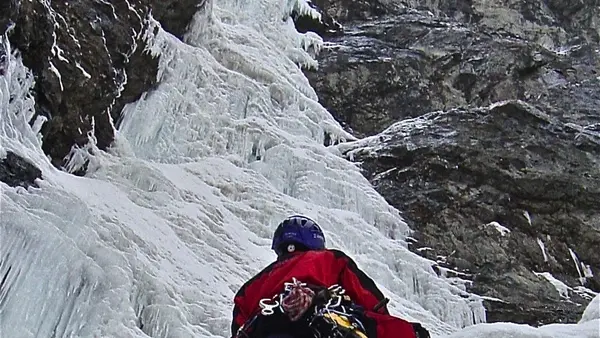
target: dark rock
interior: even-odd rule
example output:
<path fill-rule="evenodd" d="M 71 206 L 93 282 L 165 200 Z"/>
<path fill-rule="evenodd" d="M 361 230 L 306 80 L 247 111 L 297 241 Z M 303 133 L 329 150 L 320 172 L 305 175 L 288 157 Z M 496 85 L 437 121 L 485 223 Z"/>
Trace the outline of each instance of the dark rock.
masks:
<path fill-rule="evenodd" d="M 22 186 L 26 188 L 30 186 L 38 187 L 34 180 L 41 179 L 42 175 L 41 171 L 37 167 L 18 155 L 10 151 L 8 151 L 5 158 L 0 159 L 0 181 L 1 181 L 12 187 Z"/>
<path fill-rule="evenodd" d="M 324 38 L 331 44 L 319 56 L 319 69 L 305 71 L 321 102 L 346 129 L 359 137 L 378 135 L 354 144 L 340 145 L 342 150 L 369 143 L 376 147 L 347 152 L 348 158 L 361 163 L 365 175 L 388 201 L 402 211 L 414 230 L 417 241 L 409 246 L 436 263 L 435 268 L 438 272 L 472 280 L 471 291 L 490 297 L 485 303 L 489 321 L 508 321 L 533 324 L 577 321 L 588 300 L 580 285 L 600 292 L 600 262 L 591 249 L 600 245 L 600 172 L 599 165 L 600 99 L 599 8 L 596 1 L 586 0 L 573 4 L 562 1 L 521 0 L 502 2 L 465 0 L 447 1 L 410 0 L 391 3 L 381 1 L 321 0 L 314 3 L 344 25 L 343 35 Z M 533 272 L 548 272 L 571 287 L 568 300 L 561 297 L 547 280 Z M 580 278 L 581 262 L 575 262 L 570 251 L 593 271 L 594 277 Z M 502 235 L 493 222 L 512 231 Z M 506 99 L 511 103 L 481 108 Z M 538 239 L 545 246 L 547 257 L 545 261 Z"/>
<path fill-rule="evenodd" d="M 306 72 L 322 103 L 340 121 L 346 123 L 359 136 L 375 134 L 399 119 L 418 116 L 433 110 L 444 110 L 464 106 L 476 107 L 500 100 L 517 99 L 533 102 L 553 99 L 552 91 L 565 84 L 579 85 L 585 82 L 595 82 L 600 63 L 594 29 L 582 28 L 543 6 L 524 6 L 536 1 L 522 1 L 521 11 L 499 5 L 483 8 L 468 1 L 439 2 L 441 7 L 426 7 L 429 1 L 412 1 L 428 12 L 406 9 L 387 12 L 368 21 L 347 21 L 343 36 L 326 39 L 340 47 L 327 49 L 319 57 L 319 70 Z M 527 31 L 506 22 L 530 19 L 535 30 Z M 589 17 L 588 12 L 599 14 L 599 10 L 592 6 L 587 10 L 576 11 L 583 17 Z M 335 13 L 343 7 L 344 1 L 334 1 Z M 440 14 L 433 17 L 429 11 Z M 536 17 L 527 16 L 533 11 Z"/>
<path fill-rule="evenodd" d="M 330 17 L 334 18 L 340 22 L 346 22 L 356 20 L 365 20 L 392 12 L 396 9 L 396 6 L 392 4 L 388 4 L 378 0 L 371 1 L 369 0 L 313 0 L 313 2 L 317 7 L 321 9 Z"/>
<path fill-rule="evenodd" d="M 150 26 L 149 13 L 156 17 L 166 29 L 181 37 L 197 9 L 204 4 L 204 0 L 164 1 L 133 0 L 121 2 L 103 2 L 86 0 L 74 2 L 11 1 L 3 4 L 0 13 L 1 34 L 12 22 L 15 28 L 8 34 L 11 45 L 20 51 L 25 65 L 33 71 L 36 80 L 34 90 L 37 116 L 42 115 L 49 119 L 42 128 L 43 142 L 42 148 L 55 166 L 62 167 L 73 145 L 81 146 L 88 142 L 88 133 L 93 132 L 99 149 L 104 150 L 111 145 L 114 137 L 114 122 L 119 120 L 122 106 L 139 98 L 142 93 L 152 88 L 156 80 L 158 61 L 145 51 L 144 33 Z"/>
<path fill-rule="evenodd" d="M 180 39 L 183 40 L 183 36 L 194 15 L 205 6 L 207 0 L 143 0 L 146 5 L 152 9 L 152 15 L 159 21 L 164 29 Z"/>
<path fill-rule="evenodd" d="M 461 109 L 432 113 L 395 125 L 381 135 L 375 149 L 360 146 L 347 154 L 360 163 L 366 176 L 389 202 L 403 211 L 411 226 L 418 231 L 418 242 L 413 248 L 430 247 L 434 250 L 417 251 L 446 268 L 472 277 L 472 292 L 500 299 L 504 302 L 487 302 L 488 320 L 534 324 L 577 321 L 589 298 L 571 291 L 569 301 L 560 298 L 554 287 L 533 272 L 547 272 L 574 288 L 580 284 L 581 263 L 588 265 L 595 276 L 581 279 L 586 287 L 600 292 L 600 259 L 595 251 L 600 243 L 600 229 L 597 225 L 600 217 L 600 132 L 587 130 L 573 123 L 566 123 L 524 103 L 512 101 L 492 108 Z M 588 142 L 585 148 L 579 147 L 578 137 L 585 137 Z M 506 227 L 510 233 L 501 233 L 495 225 Z M 578 261 L 574 262 L 570 249 L 576 254 Z M 546 260 L 539 241 L 545 246 Z"/>
<path fill-rule="evenodd" d="M 311 2 L 307 1 L 308 5 L 320 14 L 320 18 L 317 18 L 302 12 L 296 9 L 292 11 L 291 16 L 295 24 L 295 26 L 298 32 L 305 33 L 309 31 L 316 33 L 321 36 L 333 36 L 340 35 L 343 29 L 340 23 L 339 23 L 332 17 Z"/>

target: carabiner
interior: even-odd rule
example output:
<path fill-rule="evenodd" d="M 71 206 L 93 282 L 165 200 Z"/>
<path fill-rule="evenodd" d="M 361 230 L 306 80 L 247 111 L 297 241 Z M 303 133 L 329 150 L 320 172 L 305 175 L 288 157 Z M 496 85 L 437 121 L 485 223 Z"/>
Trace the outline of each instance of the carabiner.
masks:
<path fill-rule="evenodd" d="M 330 308 L 331 307 L 336 308 L 340 306 L 342 301 L 342 297 L 338 295 L 331 297 L 328 301 L 325 306 L 325 308 L 329 310 Z M 332 300 L 336 299 L 336 303 L 334 304 L 332 304 Z"/>
<path fill-rule="evenodd" d="M 277 300 L 266 298 L 264 298 L 259 301 L 259 305 L 261 308 L 261 314 L 265 316 L 273 315 L 274 313 L 274 309 L 280 306 L 280 304 Z M 271 300 L 275 302 L 272 304 L 268 304 L 264 302 L 268 301 L 271 301 Z"/>

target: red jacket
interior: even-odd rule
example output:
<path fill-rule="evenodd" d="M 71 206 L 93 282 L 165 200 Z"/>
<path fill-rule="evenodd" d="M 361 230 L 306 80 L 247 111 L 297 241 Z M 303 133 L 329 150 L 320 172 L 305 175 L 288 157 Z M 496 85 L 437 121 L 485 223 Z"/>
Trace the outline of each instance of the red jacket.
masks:
<path fill-rule="evenodd" d="M 320 250 L 294 253 L 271 264 L 243 285 L 234 298 L 233 320 L 231 330 L 234 337 L 239 327 L 260 311 L 259 301 L 264 298 L 270 298 L 283 291 L 284 283 L 291 282 L 293 278 L 308 284 L 326 287 L 336 284 L 341 285 L 354 302 L 369 310 L 373 308 L 385 298 L 371 278 L 358 268 L 355 262 L 343 252 L 336 250 Z M 390 315 L 385 305 L 376 312 L 372 311 L 366 311 L 367 318 L 372 319 L 376 324 L 375 330 L 369 334 L 371 338 L 416 338 L 412 324 L 404 320 Z"/>

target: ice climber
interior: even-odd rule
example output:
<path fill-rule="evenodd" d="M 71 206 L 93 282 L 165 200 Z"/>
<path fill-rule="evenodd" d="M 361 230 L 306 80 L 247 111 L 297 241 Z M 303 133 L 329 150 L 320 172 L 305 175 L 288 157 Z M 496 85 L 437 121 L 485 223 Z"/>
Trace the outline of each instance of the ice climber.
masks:
<path fill-rule="evenodd" d="M 231 329 L 233 338 L 325 338 L 329 337 L 368 338 L 430 338 L 428 331 L 417 323 L 412 323 L 389 314 L 386 304 L 388 300 L 376 286 L 373 280 L 360 270 L 351 258 L 339 250 L 326 249 L 324 235 L 320 227 L 313 220 L 303 216 L 291 216 L 280 223 L 275 231 L 271 246 L 277 255 L 277 260 L 265 268 L 242 286 L 235 296 Z"/>

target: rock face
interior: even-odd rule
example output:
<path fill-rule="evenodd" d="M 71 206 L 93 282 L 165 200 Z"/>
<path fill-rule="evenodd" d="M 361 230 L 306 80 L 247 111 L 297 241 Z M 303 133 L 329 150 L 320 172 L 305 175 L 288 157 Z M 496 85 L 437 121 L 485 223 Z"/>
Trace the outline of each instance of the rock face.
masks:
<path fill-rule="evenodd" d="M 12 187 L 21 186 L 26 188 L 30 186 L 37 186 L 34 180 L 41 178 L 42 174 L 40 170 L 32 164 L 26 160 L 12 152 L 8 151 L 4 159 L 0 159 L 0 181 L 1 181 Z"/>
<path fill-rule="evenodd" d="M 502 300 L 486 303 L 489 321 L 508 321 L 534 324 L 567 321 L 576 323 L 592 294 L 575 287 L 583 285 L 595 290 L 600 290 L 600 258 L 595 252 L 600 242 L 599 212 L 600 190 L 600 132 L 586 130 L 580 126 L 564 122 L 520 101 L 511 101 L 491 108 L 455 109 L 443 112 L 435 112 L 401 122 L 375 137 L 346 147 L 346 155 L 362 163 L 366 175 L 383 196 L 405 213 L 412 226 L 419 230 L 413 249 L 436 262 L 437 271 L 471 280 L 470 292 Z M 543 276 L 535 273 L 548 272 L 574 289 L 563 299 Z"/>
<path fill-rule="evenodd" d="M 354 143 L 338 146 L 350 159 L 361 163 L 365 175 L 388 201 L 402 211 L 416 233 L 417 242 L 410 244 L 416 252 L 435 261 L 438 271 L 470 280 L 470 291 L 496 299 L 485 302 L 488 322 L 509 321 L 535 325 L 552 322 L 576 322 L 590 299 L 589 289 L 600 292 L 600 261 L 594 252 L 600 241 L 600 82 L 599 9 L 596 1 L 582 1 L 569 5 L 562 1 L 520 0 L 494 1 L 473 0 L 443 1 L 373 1 L 322 0 L 314 3 L 345 26 L 342 35 L 324 37 L 332 45 L 321 53 L 319 70 L 306 72 L 322 103 L 350 131 L 359 137 L 375 135 Z M 567 284 L 571 290 L 561 295 L 545 276 L 550 275 Z"/>
<path fill-rule="evenodd" d="M 131 0 L 127 1 L 57 1 L 36 0 L 32 1 L 3 1 L 0 7 L 0 33 L 7 34 L 11 44 L 21 52 L 25 66 L 33 70 L 35 80 L 36 118 L 43 117 L 48 120 L 43 127 L 43 149 L 56 167 L 62 167 L 73 145 L 82 145 L 88 142 L 88 133 L 93 130 L 99 149 L 105 149 L 113 142 L 115 124 L 124 105 L 137 99 L 145 91 L 151 89 L 156 80 L 158 60 L 144 50 L 145 46 L 144 34 L 152 27 L 148 14 L 152 11 L 153 17 L 159 20 L 163 27 L 175 35 L 181 37 L 195 12 L 203 7 L 204 0 L 166 1 Z"/>
<path fill-rule="evenodd" d="M 370 3 L 378 10 L 359 10 L 351 6 L 341 10 L 346 2 L 336 0 L 334 8 L 325 11 L 331 14 L 344 13 L 340 21 L 346 25 L 343 37 L 327 39 L 336 45 L 321 55 L 319 72 L 307 74 L 318 92 L 323 103 L 338 120 L 351 126 L 357 136 L 371 135 L 382 130 L 398 119 L 417 116 L 429 111 L 464 106 L 478 106 L 505 99 L 521 99 L 525 100 L 542 95 L 552 96 L 551 89 L 585 80 L 595 81 L 598 70 L 598 24 L 593 20 L 600 12 L 591 2 L 563 20 L 563 11 L 542 5 L 542 1 L 515 1 L 509 5 L 494 5 L 488 1 L 458 1 L 439 2 L 441 7 L 430 7 L 427 11 L 398 6 L 385 10 L 386 5 L 376 6 L 377 2 Z M 343 22 L 346 17 L 371 17 L 371 20 Z M 411 5 L 422 8 L 416 0 Z M 572 21 L 577 17 L 581 18 L 576 24 Z M 352 16 L 348 11 L 359 11 Z M 382 10 L 386 14 L 377 16 Z"/>

